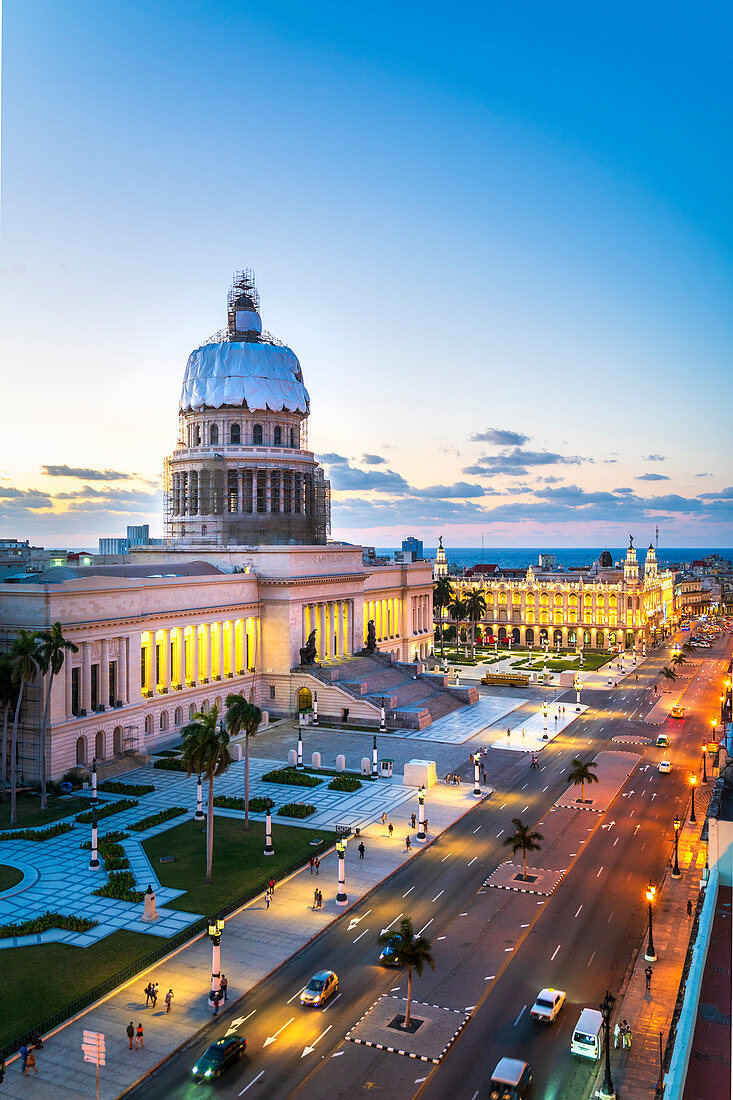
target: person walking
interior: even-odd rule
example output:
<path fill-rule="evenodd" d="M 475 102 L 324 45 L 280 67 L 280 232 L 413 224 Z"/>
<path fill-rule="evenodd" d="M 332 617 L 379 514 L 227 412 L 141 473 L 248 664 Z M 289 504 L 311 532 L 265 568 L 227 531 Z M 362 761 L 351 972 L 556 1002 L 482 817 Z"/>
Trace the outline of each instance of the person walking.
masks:
<path fill-rule="evenodd" d="M 314 910 L 318 908 L 318 897 L 319 893 L 318 889 L 315 889 L 314 892 L 313 908 Z"/>
<path fill-rule="evenodd" d="M 391 839 L 393 835 L 394 827 L 391 821 L 388 825 L 388 830 L 389 838 Z"/>
<path fill-rule="evenodd" d="M 363 861 L 365 854 L 365 846 L 363 842 L 358 845 L 359 858 Z"/>
<path fill-rule="evenodd" d="M 383 826 L 385 826 L 387 822 L 386 813 L 387 812 L 383 812 L 381 818 Z"/>
<path fill-rule="evenodd" d="M 645 974 L 645 991 L 648 992 L 650 991 L 652 976 L 653 972 L 651 966 L 647 966 L 644 972 Z"/>
<path fill-rule="evenodd" d="M 311 854 L 309 861 L 310 874 L 313 875 L 314 871 L 315 857 Z"/>
<path fill-rule="evenodd" d="M 686 908 L 688 920 L 692 917 L 692 903 L 691 899 L 688 899 Z"/>
<path fill-rule="evenodd" d="M 318 890 L 318 909 L 321 909 L 323 904 L 323 896 L 322 891 Z"/>
<path fill-rule="evenodd" d="M 416 816 L 415 812 L 412 812 L 411 817 L 411 828 L 414 830 L 416 827 Z"/>
<path fill-rule="evenodd" d="M 625 1019 L 622 1021 L 623 1043 L 625 1049 L 630 1049 L 632 1044 L 632 1034 L 630 1026 Z"/>
<path fill-rule="evenodd" d="M 275 883 L 274 877 L 269 880 L 269 886 L 271 895 L 274 895 Z"/>
<path fill-rule="evenodd" d="M 170 987 L 167 993 L 164 998 L 166 1007 L 166 1014 L 169 1014 L 171 1010 L 171 1006 L 174 995 L 172 990 Z"/>
<path fill-rule="evenodd" d="M 158 995 L 159 987 L 159 983 L 153 983 L 151 995 L 152 997 L 152 1007 L 155 1008 L 157 1004 Z"/>
<path fill-rule="evenodd" d="M 226 974 L 222 973 L 220 983 L 220 987 L 225 1003 L 228 999 L 228 980 Z"/>
<path fill-rule="evenodd" d="M 270 891 L 268 886 L 265 893 L 266 909 L 269 910 L 270 906 L 271 898 Z"/>
<path fill-rule="evenodd" d="M 152 983 L 149 982 L 144 991 L 146 995 L 146 1004 L 145 1008 L 149 1006 L 152 995 Z"/>
<path fill-rule="evenodd" d="M 621 1037 L 621 1028 L 619 1022 L 617 1021 L 614 1028 L 614 1042 L 613 1044 L 615 1049 L 618 1049 L 619 1041 Z"/>
<path fill-rule="evenodd" d="M 27 1045 L 26 1046 L 25 1041 L 20 1047 L 21 1071 L 24 1075 L 26 1072 L 26 1068 L 29 1052 Z"/>
<path fill-rule="evenodd" d="M 138 1046 L 144 1049 L 144 1031 L 143 1026 L 141 1022 L 139 1022 L 136 1031 L 136 1036 L 135 1049 L 138 1049 Z"/>
<path fill-rule="evenodd" d="M 133 1039 L 135 1034 L 135 1030 L 133 1021 L 130 1021 L 126 1029 L 126 1031 L 129 1041 L 129 1049 L 132 1049 Z"/>
<path fill-rule="evenodd" d="M 320 867 L 320 862 L 321 862 L 319 857 L 316 857 L 315 862 L 315 873 L 317 877 L 319 875 Z"/>
<path fill-rule="evenodd" d="M 33 1069 L 37 1076 L 38 1072 L 35 1059 L 35 1056 L 32 1048 L 28 1049 L 24 1072 L 27 1077 L 30 1069 Z"/>
<path fill-rule="evenodd" d="M 406 851 L 410 852 L 411 848 L 411 839 L 409 834 L 405 836 Z"/>
<path fill-rule="evenodd" d="M 221 998 L 221 993 L 218 991 L 215 993 L 213 998 L 214 1002 L 214 1009 L 213 1016 L 216 1017 L 218 1016 Z"/>

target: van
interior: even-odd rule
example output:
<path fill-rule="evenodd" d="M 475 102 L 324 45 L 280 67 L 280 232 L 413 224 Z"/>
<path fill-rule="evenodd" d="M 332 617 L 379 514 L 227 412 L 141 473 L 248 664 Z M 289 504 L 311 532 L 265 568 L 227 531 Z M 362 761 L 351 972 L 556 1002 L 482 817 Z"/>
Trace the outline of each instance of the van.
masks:
<path fill-rule="evenodd" d="M 523 1060 L 504 1057 L 500 1060 L 492 1074 L 489 1092 L 490 1100 L 521 1100 L 527 1092 L 532 1076 L 529 1064 Z"/>
<path fill-rule="evenodd" d="M 571 1053 L 586 1058 L 596 1061 L 601 1058 L 603 1047 L 603 1018 L 600 1011 L 588 1008 L 584 1008 L 573 1031 L 571 1042 Z"/>

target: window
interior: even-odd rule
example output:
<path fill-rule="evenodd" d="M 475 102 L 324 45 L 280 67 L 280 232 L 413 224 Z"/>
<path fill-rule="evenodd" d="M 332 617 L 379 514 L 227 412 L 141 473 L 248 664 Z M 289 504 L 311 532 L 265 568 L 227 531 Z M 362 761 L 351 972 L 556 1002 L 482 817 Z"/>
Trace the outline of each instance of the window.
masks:
<path fill-rule="evenodd" d="M 295 435 L 295 431 L 292 427 L 290 430 L 290 446 L 293 450 L 296 448 Z"/>
<path fill-rule="evenodd" d="M 97 710 L 100 702 L 99 697 L 99 664 L 93 664 L 91 667 L 91 708 L 93 712 Z"/>
<path fill-rule="evenodd" d="M 71 669 L 71 712 L 73 716 L 78 716 L 80 708 L 80 676 L 81 672 L 80 668 L 76 667 Z"/>
<path fill-rule="evenodd" d="M 106 736 L 104 731 L 102 730 L 97 732 L 95 739 L 95 758 L 102 761 L 105 759 L 106 753 Z"/>
<path fill-rule="evenodd" d="M 179 707 L 175 709 L 174 716 L 174 722 L 175 726 L 180 726 L 182 723 L 182 708 Z"/>
<path fill-rule="evenodd" d="M 195 704 L 191 703 L 189 706 L 188 717 L 189 722 L 193 721 L 196 710 Z"/>
<path fill-rule="evenodd" d="M 167 712 L 161 712 L 159 719 L 159 728 L 161 732 L 168 730 L 168 716 Z"/>
<path fill-rule="evenodd" d="M 240 444 L 241 440 L 241 429 L 239 424 L 232 424 L 230 430 L 230 443 L 234 445 Z"/>
<path fill-rule="evenodd" d="M 194 446 L 199 446 L 201 443 L 201 429 L 200 425 L 195 425 L 193 433 L 193 440 Z"/>
<path fill-rule="evenodd" d="M 154 728 L 153 716 L 148 714 L 145 718 L 144 728 L 146 736 L 149 736 L 153 734 Z"/>
<path fill-rule="evenodd" d="M 274 684 L 269 685 L 269 696 L 270 700 L 274 701 L 276 697 L 276 688 Z"/>
<path fill-rule="evenodd" d="M 262 425 L 256 423 L 253 428 L 253 445 L 262 445 L 263 441 L 263 432 Z"/>
<path fill-rule="evenodd" d="M 301 712 L 308 710 L 312 708 L 312 696 L 311 692 L 308 688 L 304 687 L 298 691 L 297 700 L 298 711 Z"/>
<path fill-rule="evenodd" d="M 113 752 L 115 756 L 121 756 L 123 753 L 123 732 L 122 727 L 118 726 L 113 730 Z"/>
<path fill-rule="evenodd" d="M 274 446 L 282 446 L 282 430 L 280 426 L 276 426 L 274 429 Z"/>
<path fill-rule="evenodd" d="M 76 765 L 82 767 L 86 765 L 86 737 L 80 736 L 76 742 Z"/>
<path fill-rule="evenodd" d="M 211 445 L 217 445 L 219 441 L 219 431 L 217 425 L 211 425 L 210 430 L 209 437 Z"/>

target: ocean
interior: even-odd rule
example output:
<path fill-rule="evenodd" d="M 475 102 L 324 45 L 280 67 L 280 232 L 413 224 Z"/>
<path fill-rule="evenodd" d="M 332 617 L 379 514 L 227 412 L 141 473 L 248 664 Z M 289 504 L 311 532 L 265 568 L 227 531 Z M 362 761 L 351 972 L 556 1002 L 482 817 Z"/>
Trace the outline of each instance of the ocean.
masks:
<path fill-rule="evenodd" d="M 589 565 L 598 559 L 603 550 L 608 549 L 615 563 L 621 561 L 626 557 L 627 547 L 620 548 L 607 546 L 574 548 L 531 547 L 523 548 L 465 547 L 453 547 L 444 543 L 446 557 L 449 563 L 461 569 L 476 564 L 495 563 L 504 568 L 523 568 L 530 564 L 537 569 L 540 553 L 555 555 L 557 568 Z M 662 566 L 692 562 L 716 553 L 725 560 L 733 559 L 733 550 L 729 548 L 659 548 L 657 555 L 658 563 Z M 637 546 L 638 563 L 642 566 L 646 558 L 647 546 Z M 437 547 L 424 547 L 425 558 L 435 558 Z M 378 554 L 393 555 L 396 547 L 376 549 Z"/>

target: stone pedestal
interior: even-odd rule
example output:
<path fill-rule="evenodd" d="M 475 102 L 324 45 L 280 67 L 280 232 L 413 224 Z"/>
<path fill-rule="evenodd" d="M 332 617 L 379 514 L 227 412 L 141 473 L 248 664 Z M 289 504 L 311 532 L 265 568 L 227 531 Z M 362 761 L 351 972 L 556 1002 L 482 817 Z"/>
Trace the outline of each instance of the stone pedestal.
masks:
<path fill-rule="evenodd" d="M 142 920 L 149 923 L 158 920 L 155 895 L 150 885 L 144 895 L 144 912 Z"/>
<path fill-rule="evenodd" d="M 316 769 L 320 769 L 322 766 L 322 760 L 320 752 L 313 752 L 312 757 L 311 764 L 312 768 Z"/>
<path fill-rule="evenodd" d="M 428 788 L 437 782 L 436 765 L 435 761 L 414 759 L 405 763 L 403 777 L 403 785 L 417 788 L 422 787 Z"/>
<path fill-rule="evenodd" d="M 371 760 L 367 757 L 363 757 L 361 760 L 361 765 L 360 769 L 362 775 L 367 776 L 371 775 Z"/>
<path fill-rule="evenodd" d="M 346 766 L 345 755 L 341 754 L 336 757 L 336 769 L 339 773 L 345 771 Z"/>

